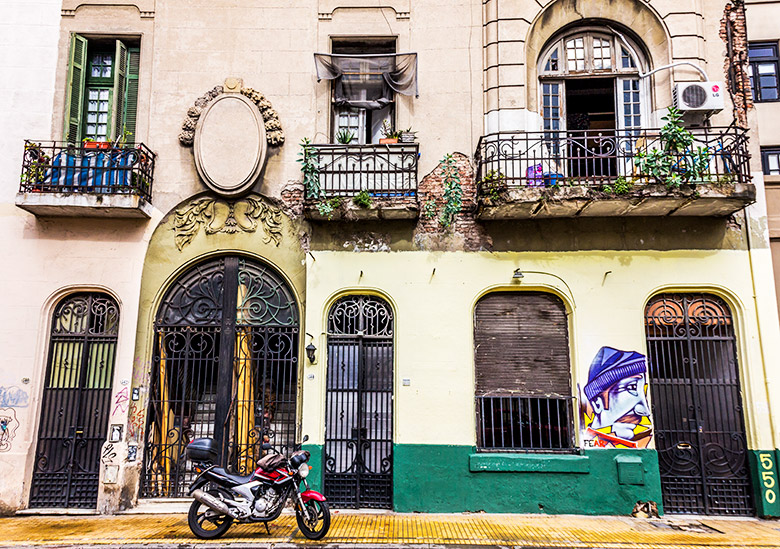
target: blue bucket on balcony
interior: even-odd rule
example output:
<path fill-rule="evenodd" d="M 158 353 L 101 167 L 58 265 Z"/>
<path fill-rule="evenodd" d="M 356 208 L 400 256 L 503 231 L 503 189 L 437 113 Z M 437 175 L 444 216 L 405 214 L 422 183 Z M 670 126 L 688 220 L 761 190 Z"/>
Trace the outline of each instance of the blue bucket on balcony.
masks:
<path fill-rule="evenodd" d="M 557 186 L 562 184 L 564 180 L 563 175 L 558 173 L 552 173 L 548 172 L 543 174 L 544 186 L 547 187 Z"/>

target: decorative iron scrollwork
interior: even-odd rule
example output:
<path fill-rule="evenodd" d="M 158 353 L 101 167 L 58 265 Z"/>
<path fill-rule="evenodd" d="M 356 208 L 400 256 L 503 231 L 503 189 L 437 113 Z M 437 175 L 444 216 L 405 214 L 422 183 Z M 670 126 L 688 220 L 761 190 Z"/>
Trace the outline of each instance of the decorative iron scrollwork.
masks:
<path fill-rule="evenodd" d="M 280 209 L 269 205 L 258 198 L 250 196 L 231 202 L 220 199 L 208 197 L 197 199 L 175 211 L 174 228 L 174 238 L 179 251 L 191 242 L 202 224 L 206 235 L 219 233 L 234 234 L 240 232 L 253 233 L 261 226 L 266 235 L 263 241 L 267 243 L 274 242 L 278 247 L 282 238 L 282 213 Z"/>
<path fill-rule="evenodd" d="M 393 312 L 386 302 L 372 296 L 350 296 L 337 302 L 331 310 L 328 317 L 328 333 L 336 335 L 361 334 L 365 335 L 393 337 Z"/>

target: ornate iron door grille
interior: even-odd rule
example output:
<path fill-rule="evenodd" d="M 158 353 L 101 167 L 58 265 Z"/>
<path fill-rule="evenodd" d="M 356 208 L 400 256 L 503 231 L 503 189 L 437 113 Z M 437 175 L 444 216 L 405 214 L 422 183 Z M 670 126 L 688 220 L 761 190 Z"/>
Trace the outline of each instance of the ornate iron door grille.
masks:
<path fill-rule="evenodd" d="M 328 321 L 328 361 L 326 427 L 324 457 L 324 493 L 335 507 L 367 508 L 392 508 L 393 479 L 392 432 L 393 410 L 393 316 L 391 308 L 384 300 L 371 296 L 349 296 L 339 300 L 331 309 Z"/>
<path fill-rule="evenodd" d="M 268 266 L 237 257 L 221 257 L 198 265 L 181 276 L 166 293 L 155 324 L 156 341 L 155 358 L 152 370 L 141 496 L 146 497 L 183 497 L 195 474 L 185 457 L 184 448 L 194 438 L 208 437 L 216 439 L 222 449 L 222 462 L 231 473 L 246 474 L 253 470 L 265 439 L 277 447 L 290 446 L 295 442 L 297 402 L 298 309 L 293 294 L 280 276 Z"/>
<path fill-rule="evenodd" d="M 654 297 L 648 305 L 645 319 L 649 355 L 652 404 L 665 512 L 673 513 L 733 515 L 752 515 L 754 511 L 750 477 L 747 462 L 747 449 L 737 364 L 733 320 L 727 304 L 716 296 L 702 294 L 666 294 Z"/>
<path fill-rule="evenodd" d="M 95 508 L 97 502 L 101 445 L 106 438 L 108 424 L 119 316 L 117 304 L 106 295 L 97 293 L 80 293 L 67 297 L 54 311 L 34 470 L 31 487 L 30 507 L 68 507 Z"/>

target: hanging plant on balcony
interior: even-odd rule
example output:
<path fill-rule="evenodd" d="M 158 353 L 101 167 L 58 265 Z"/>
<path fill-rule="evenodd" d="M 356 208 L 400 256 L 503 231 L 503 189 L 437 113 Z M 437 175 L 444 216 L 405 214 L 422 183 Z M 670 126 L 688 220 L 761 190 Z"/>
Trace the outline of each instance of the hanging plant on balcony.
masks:
<path fill-rule="evenodd" d="M 708 147 L 698 147 L 693 150 L 694 135 L 682 125 L 682 115 L 678 109 L 670 107 L 667 115 L 662 118 L 666 123 L 660 132 L 660 140 L 661 148 L 648 151 L 640 151 L 636 153 L 635 160 L 636 164 L 642 176 L 649 176 L 671 189 L 677 188 L 684 184 L 693 185 L 707 180 L 709 166 L 711 155 Z"/>
<path fill-rule="evenodd" d="M 444 191 L 443 196 L 445 203 L 439 220 L 443 226 L 449 227 L 452 223 L 456 214 L 459 213 L 462 207 L 462 189 L 459 175 L 455 159 L 451 154 L 447 154 L 440 162 L 442 181 Z"/>
<path fill-rule="evenodd" d="M 303 175 L 303 182 L 306 198 L 319 198 L 321 195 L 321 189 L 319 183 L 319 155 L 308 138 L 301 139 L 301 150 L 298 154 L 299 158 L 297 160 L 301 165 L 301 171 Z"/>

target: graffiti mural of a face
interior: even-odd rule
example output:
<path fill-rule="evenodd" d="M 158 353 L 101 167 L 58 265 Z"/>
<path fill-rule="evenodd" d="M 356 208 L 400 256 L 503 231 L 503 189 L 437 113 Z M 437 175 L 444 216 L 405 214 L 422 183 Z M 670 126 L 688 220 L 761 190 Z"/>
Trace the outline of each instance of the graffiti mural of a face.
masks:
<path fill-rule="evenodd" d="M 630 448 L 646 447 L 650 441 L 652 433 L 652 423 L 650 417 L 650 409 L 647 399 L 647 369 L 645 355 L 629 351 L 622 351 L 608 347 L 601 347 L 590 367 L 587 382 L 584 387 L 586 402 L 582 402 L 583 439 L 587 446 Z"/>

